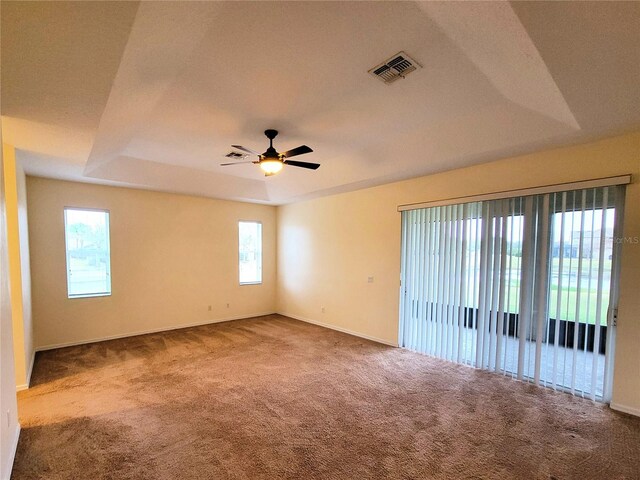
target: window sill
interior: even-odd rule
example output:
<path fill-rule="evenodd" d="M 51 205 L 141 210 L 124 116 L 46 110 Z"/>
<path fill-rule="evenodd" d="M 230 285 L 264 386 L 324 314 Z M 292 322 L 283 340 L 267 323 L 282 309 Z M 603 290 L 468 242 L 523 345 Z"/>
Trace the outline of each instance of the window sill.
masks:
<path fill-rule="evenodd" d="M 68 295 L 68 299 L 88 298 L 97 297 L 104 297 L 111 296 L 111 293 L 97 293 L 93 294 L 86 294 L 72 295 Z"/>

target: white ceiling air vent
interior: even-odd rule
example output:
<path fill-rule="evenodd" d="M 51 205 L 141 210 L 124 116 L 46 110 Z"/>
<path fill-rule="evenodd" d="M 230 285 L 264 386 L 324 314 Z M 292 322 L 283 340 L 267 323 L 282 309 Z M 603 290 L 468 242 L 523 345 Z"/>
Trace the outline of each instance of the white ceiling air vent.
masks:
<path fill-rule="evenodd" d="M 243 160 L 249 157 L 249 154 L 242 153 L 235 151 L 231 151 L 225 155 L 225 157 L 234 160 Z"/>
<path fill-rule="evenodd" d="M 384 62 L 368 71 L 373 75 L 378 78 L 386 84 L 390 84 L 401 78 L 405 78 L 406 75 L 422 67 L 421 65 L 404 52 L 401 51 Z"/>

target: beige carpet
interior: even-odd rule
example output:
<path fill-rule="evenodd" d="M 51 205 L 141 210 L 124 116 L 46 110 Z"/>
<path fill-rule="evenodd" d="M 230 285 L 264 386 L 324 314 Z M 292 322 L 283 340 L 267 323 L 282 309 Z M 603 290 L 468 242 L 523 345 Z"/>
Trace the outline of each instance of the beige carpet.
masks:
<path fill-rule="evenodd" d="M 412 479 L 515 478 L 595 479 L 640 478 L 640 419 L 613 412 L 605 406 L 472 369 L 371 342 L 279 316 L 270 316 L 50 351 L 37 355 L 32 388 L 19 394 L 21 433 L 13 474 L 14 479 Z"/>

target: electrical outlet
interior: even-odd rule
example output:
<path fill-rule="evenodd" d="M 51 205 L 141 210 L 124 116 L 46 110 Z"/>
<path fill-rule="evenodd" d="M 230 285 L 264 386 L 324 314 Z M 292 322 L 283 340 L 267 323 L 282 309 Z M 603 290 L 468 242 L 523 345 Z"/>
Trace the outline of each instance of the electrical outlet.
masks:
<path fill-rule="evenodd" d="M 374 278 L 373 276 L 369 276 L 367 279 L 368 283 L 372 283 L 374 282 Z"/>

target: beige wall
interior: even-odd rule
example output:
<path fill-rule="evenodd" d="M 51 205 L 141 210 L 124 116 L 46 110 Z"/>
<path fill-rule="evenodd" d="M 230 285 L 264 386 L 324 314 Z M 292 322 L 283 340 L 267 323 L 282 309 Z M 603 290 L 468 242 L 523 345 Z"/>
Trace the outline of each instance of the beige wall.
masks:
<path fill-rule="evenodd" d="M 295 317 L 325 324 L 393 344 L 397 343 L 400 261 L 401 216 L 397 211 L 397 205 L 559 183 L 631 173 L 635 182 L 627 187 L 624 233 L 626 237 L 640 237 L 640 132 L 588 144 L 501 160 L 477 166 L 285 206 L 278 208 L 278 312 Z M 623 248 L 623 259 L 613 398 L 612 406 L 640 414 L 640 244 L 626 244 Z M 368 283 L 368 276 L 374 276 L 374 283 Z"/>
<path fill-rule="evenodd" d="M 28 388 L 29 384 L 35 357 L 35 353 L 33 341 L 32 307 L 31 298 L 31 288 L 30 257 L 28 227 L 27 200 L 26 185 L 26 176 L 22 166 L 18 161 L 16 169 L 17 205 L 19 238 L 20 250 L 20 263 L 22 295 L 22 309 L 24 350 L 23 354 L 25 358 L 26 372 L 26 377 L 23 383 L 16 379 L 18 389 L 24 388 Z"/>
<path fill-rule="evenodd" d="M 16 161 L 15 148 L 3 143 L 5 200 L 10 277 L 12 316 L 16 381 L 18 390 L 28 388 L 34 357 L 32 337 L 31 302 L 27 214 L 25 173 L 20 164 Z"/>
<path fill-rule="evenodd" d="M 83 184 L 31 177 L 27 177 L 28 204 L 34 334 L 36 349 L 171 328 L 271 313 L 275 312 L 276 280 L 276 207 L 130 189 Z M 63 210 L 65 206 L 105 209 L 110 210 L 112 296 L 67 299 L 66 267 Z M 263 222 L 263 284 L 240 286 L 238 282 L 238 253 L 237 224 L 238 220 L 257 220 Z"/>
<path fill-rule="evenodd" d="M 9 479 L 20 429 L 17 414 L 17 406 L 15 389 L 16 383 L 13 347 L 12 319 L 9 278 L 8 247 L 6 229 L 5 192 L 4 187 L 4 166 L 2 150 L 0 148 L 0 479 Z"/>

